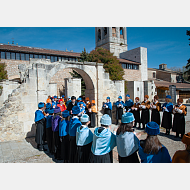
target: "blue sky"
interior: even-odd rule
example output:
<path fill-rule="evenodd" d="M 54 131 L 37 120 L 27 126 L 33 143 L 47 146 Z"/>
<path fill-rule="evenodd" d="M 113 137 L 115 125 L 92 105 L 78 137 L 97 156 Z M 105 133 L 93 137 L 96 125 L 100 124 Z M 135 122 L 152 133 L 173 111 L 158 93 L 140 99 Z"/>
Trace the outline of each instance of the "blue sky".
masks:
<path fill-rule="evenodd" d="M 188 38 L 189 38 L 186 34 L 186 30 L 190 30 L 190 27 L 127 27 L 127 36 L 128 50 L 133 49 L 141 46 L 148 48 L 148 67 L 153 68 L 158 68 L 158 64 L 164 63 L 168 65 L 168 68 L 173 67 L 181 67 L 186 65 L 187 61 L 190 57 L 190 48 Z M 95 48 L 95 27 L 30 27 L 0 27 L 0 43 L 11 43 L 14 37 L 14 42 L 24 46 L 38 47 L 51 49 L 64 50 L 72 50 L 75 52 L 81 52 L 85 46 L 85 49 L 89 52 Z"/>

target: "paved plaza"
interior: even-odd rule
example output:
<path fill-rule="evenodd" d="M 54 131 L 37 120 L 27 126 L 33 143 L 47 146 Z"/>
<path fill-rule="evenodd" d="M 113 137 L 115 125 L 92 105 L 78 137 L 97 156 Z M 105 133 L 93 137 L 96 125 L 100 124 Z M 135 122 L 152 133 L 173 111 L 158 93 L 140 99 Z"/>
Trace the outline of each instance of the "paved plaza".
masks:
<path fill-rule="evenodd" d="M 57 160 L 53 158 L 55 157 L 47 152 L 49 151 L 39 151 L 36 146 L 35 139 L 34 137 L 30 137 L 22 140 L 16 141 L 0 142 L 0 163 L 61 163 L 64 161 L 62 160 Z M 165 135 L 165 129 L 161 128 L 158 137 L 161 142 L 164 146 L 166 146 L 169 151 L 171 158 L 172 158 L 174 154 L 177 150 L 181 150 L 185 149 L 185 145 L 182 143 L 180 138 L 176 138 L 174 132 L 171 132 L 170 135 Z M 186 117 L 186 133 L 190 131 L 190 115 L 188 114 Z M 114 163 L 118 163 L 117 157 L 117 148 L 115 147 L 113 151 L 113 153 Z M 144 139 L 146 138 L 146 134 L 144 131 L 140 130 L 136 130 L 136 133 L 141 133 L 141 138 L 139 139 Z M 190 105 L 187 105 L 187 113 L 189 113 L 190 113 Z M 112 131 L 116 126 L 117 125 L 112 125 Z M 47 145 L 44 146 L 48 149 Z M 94 131 L 94 128 L 90 130 Z"/>

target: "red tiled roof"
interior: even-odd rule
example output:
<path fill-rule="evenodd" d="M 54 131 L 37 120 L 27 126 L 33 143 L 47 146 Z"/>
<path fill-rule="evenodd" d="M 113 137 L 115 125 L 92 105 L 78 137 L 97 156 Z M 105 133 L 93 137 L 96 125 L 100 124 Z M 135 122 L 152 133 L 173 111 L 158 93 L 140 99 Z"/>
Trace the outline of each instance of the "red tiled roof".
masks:
<path fill-rule="evenodd" d="M 63 51 L 59 50 L 55 50 L 39 48 L 30 47 L 15 45 L 10 45 L 0 44 L 0 50 L 17 51 L 17 52 L 30 53 L 34 53 L 50 55 L 65 56 L 80 57 L 80 53 L 70 52 Z"/>
<path fill-rule="evenodd" d="M 118 59 L 120 63 L 125 63 L 132 64 L 141 65 L 141 63 L 132 61 L 131 60 L 123 59 Z"/>
<path fill-rule="evenodd" d="M 186 83 L 173 83 L 165 81 L 162 81 L 154 80 L 154 82 L 157 88 L 158 87 L 169 87 L 169 85 L 175 85 L 177 89 L 180 88 L 178 89 L 186 88 L 190 89 L 190 84 Z"/>

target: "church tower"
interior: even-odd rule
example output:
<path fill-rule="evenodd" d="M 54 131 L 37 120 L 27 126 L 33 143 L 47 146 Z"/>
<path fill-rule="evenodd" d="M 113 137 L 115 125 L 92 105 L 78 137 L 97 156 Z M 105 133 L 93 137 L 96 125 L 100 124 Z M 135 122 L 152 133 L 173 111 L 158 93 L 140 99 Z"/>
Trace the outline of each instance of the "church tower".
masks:
<path fill-rule="evenodd" d="M 101 47 L 105 49 L 108 49 L 112 54 L 113 52 L 115 57 L 116 56 L 119 58 L 120 53 L 126 52 L 128 49 L 127 40 L 127 36 L 126 27 L 95 27 L 95 32 L 96 48 Z"/>

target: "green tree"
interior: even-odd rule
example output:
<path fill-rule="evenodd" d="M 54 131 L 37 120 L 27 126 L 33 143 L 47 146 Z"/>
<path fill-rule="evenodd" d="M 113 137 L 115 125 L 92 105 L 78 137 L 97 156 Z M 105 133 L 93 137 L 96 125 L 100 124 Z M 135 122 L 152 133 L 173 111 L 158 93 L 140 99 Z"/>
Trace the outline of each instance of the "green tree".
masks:
<path fill-rule="evenodd" d="M 187 63 L 185 67 L 186 71 L 185 70 L 184 74 L 187 74 L 187 80 L 190 81 L 190 58 L 189 60 L 188 58 Z M 186 33 L 186 35 L 190 36 L 190 30 L 187 30 Z M 190 41 L 190 38 L 188 40 Z M 189 46 L 190 44 L 190 43 L 189 41 Z"/>
<path fill-rule="evenodd" d="M 74 70 L 71 71 L 73 72 L 69 72 L 73 78 L 81 78 L 81 94 L 82 96 L 86 94 L 85 93 L 86 88 L 85 83 L 81 75 Z"/>
<path fill-rule="evenodd" d="M 87 53 L 85 47 L 83 52 L 82 50 L 82 53 L 80 54 L 80 58 L 78 59 L 80 62 L 89 61 L 89 54 Z"/>
<path fill-rule="evenodd" d="M 0 80 L 7 79 L 8 79 L 6 68 L 6 64 L 4 63 L 0 63 Z M 0 95 L 1 95 L 3 87 L 1 85 L 0 88 Z M 1 60 L 0 59 L 0 61 L 1 61 Z"/>
<path fill-rule="evenodd" d="M 93 62 L 101 63 L 105 64 L 103 66 L 105 70 L 105 72 L 108 72 L 111 80 L 125 80 L 123 79 L 124 73 L 124 71 L 116 56 L 113 56 L 113 52 L 112 54 L 109 50 L 101 48 L 97 48 L 97 49 L 91 51 L 89 55 L 88 56 L 88 61 Z"/>
<path fill-rule="evenodd" d="M 7 79 L 8 79 L 6 68 L 6 64 L 4 63 L 0 63 L 0 80 Z"/>

